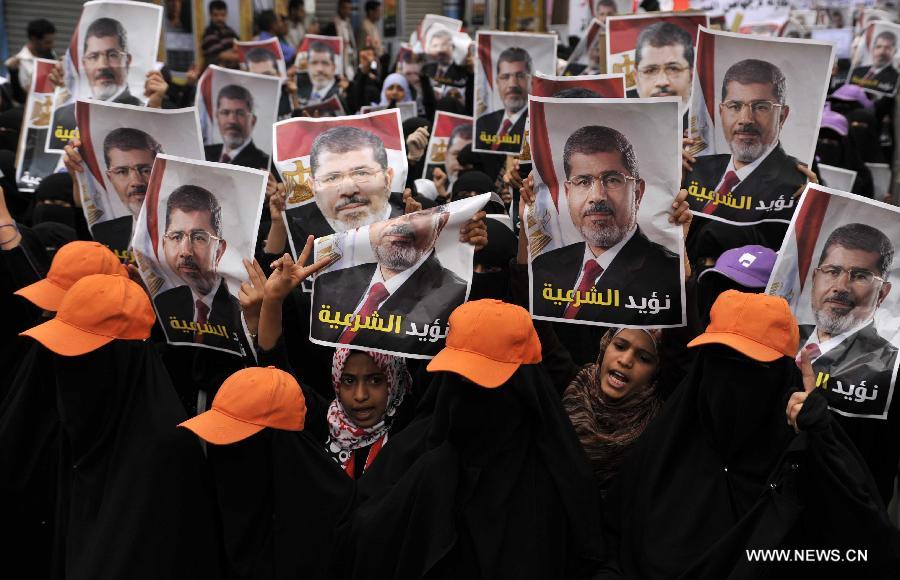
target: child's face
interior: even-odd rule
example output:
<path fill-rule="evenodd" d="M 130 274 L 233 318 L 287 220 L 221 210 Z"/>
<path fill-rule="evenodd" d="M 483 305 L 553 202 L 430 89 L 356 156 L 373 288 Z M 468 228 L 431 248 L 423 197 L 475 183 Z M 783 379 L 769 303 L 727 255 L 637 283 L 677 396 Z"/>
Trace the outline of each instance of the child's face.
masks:
<path fill-rule="evenodd" d="M 217 9 L 213 9 L 210 13 L 210 19 L 212 24 L 218 27 L 224 26 L 226 24 L 227 16 L 227 10 Z"/>

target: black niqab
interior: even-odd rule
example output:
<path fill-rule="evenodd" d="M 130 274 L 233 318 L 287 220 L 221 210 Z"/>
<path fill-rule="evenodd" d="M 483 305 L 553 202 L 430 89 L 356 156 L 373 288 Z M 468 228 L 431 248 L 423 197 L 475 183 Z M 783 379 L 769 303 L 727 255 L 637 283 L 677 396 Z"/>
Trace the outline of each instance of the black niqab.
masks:
<path fill-rule="evenodd" d="M 599 502 L 588 461 L 542 366 L 524 365 L 498 389 L 485 389 L 448 372 L 437 375 L 420 406 L 420 417 L 385 447 L 374 466 L 359 481 L 360 504 L 344 537 L 345 577 L 359 578 L 427 578 L 538 579 L 587 577 L 602 560 L 603 546 L 599 531 Z"/>
<path fill-rule="evenodd" d="M 797 376 L 791 359 L 785 357 L 768 364 L 758 363 L 724 346 L 702 347 L 689 374 L 668 401 L 662 412 L 637 442 L 609 492 L 607 504 L 613 554 L 613 565 L 628 578 L 677 578 L 748 513 L 765 488 L 767 480 L 793 436 L 784 416 L 786 397 Z"/>
<path fill-rule="evenodd" d="M 175 426 L 186 418 L 163 365 L 149 342 L 117 340 L 91 353 L 76 357 L 53 356 L 53 369 L 57 377 L 57 407 L 61 426 L 57 533 L 54 562 L 55 575 L 70 580 L 108 578 L 219 578 L 219 538 L 213 508 L 212 491 L 200 445 L 190 433 Z"/>
<path fill-rule="evenodd" d="M 237 579 L 328 579 L 333 577 L 330 568 L 334 556 L 335 536 L 338 523 L 352 506 L 355 484 L 325 452 L 323 446 L 308 434 L 270 429 L 265 429 L 246 440 L 227 446 L 208 445 L 208 453 L 214 476 L 230 577 Z"/>

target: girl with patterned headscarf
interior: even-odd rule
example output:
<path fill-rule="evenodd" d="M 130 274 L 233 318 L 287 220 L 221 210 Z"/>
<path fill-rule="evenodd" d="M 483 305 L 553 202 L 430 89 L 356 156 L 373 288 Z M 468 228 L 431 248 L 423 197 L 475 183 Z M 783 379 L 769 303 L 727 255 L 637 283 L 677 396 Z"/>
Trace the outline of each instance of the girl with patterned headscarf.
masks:
<path fill-rule="evenodd" d="M 388 440 L 389 434 L 399 428 L 403 422 L 397 419 L 403 401 L 408 398 L 411 379 L 403 358 L 375 352 L 340 348 L 335 351 L 332 368 L 332 380 L 335 396 L 327 411 L 327 419 L 329 431 L 326 447 L 327 451 L 351 478 L 358 479 L 369 467 Z"/>

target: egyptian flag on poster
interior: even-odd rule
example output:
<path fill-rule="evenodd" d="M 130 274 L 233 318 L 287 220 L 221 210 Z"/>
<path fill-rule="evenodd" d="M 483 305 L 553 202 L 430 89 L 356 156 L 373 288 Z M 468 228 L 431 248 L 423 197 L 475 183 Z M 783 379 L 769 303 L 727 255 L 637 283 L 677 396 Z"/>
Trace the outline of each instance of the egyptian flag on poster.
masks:
<path fill-rule="evenodd" d="M 458 129 L 458 127 L 468 127 L 468 140 L 471 142 L 473 118 L 469 116 L 460 115 L 443 111 L 437 111 L 435 117 L 426 153 L 426 160 L 422 175 L 422 179 L 431 179 L 435 168 L 440 167 L 446 172 L 446 161 L 451 138 L 454 134 L 466 131 L 465 129 Z M 450 177 L 455 181 L 456 175 Z"/>
<path fill-rule="evenodd" d="M 49 80 L 49 75 L 55 66 L 57 61 L 35 58 L 31 87 L 27 101 L 17 148 L 16 163 L 16 182 L 19 190 L 23 192 L 33 192 L 45 176 L 54 173 L 60 158 L 59 154 L 45 151 L 46 134 L 50 126 L 54 86 Z"/>
<path fill-rule="evenodd" d="M 296 65 L 298 73 L 307 73 L 308 69 L 308 62 L 310 47 L 313 44 L 323 44 L 331 48 L 334 55 L 335 70 L 340 70 L 343 62 L 343 43 L 340 37 L 334 36 L 327 36 L 309 34 L 305 35 L 298 48 L 294 63 Z"/>
<path fill-rule="evenodd" d="M 694 75 L 692 81 L 691 98 L 689 108 L 689 137 L 693 140 L 694 144 L 689 151 L 691 155 L 715 153 L 715 109 L 716 105 L 715 84 L 715 48 L 716 36 L 705 29 L 701 29 L 698 34 L 695 55 Z"/>
<path fill-rule="evenodd" d="M 826 187 L 808 185 L 800 200 L 789 230 L 793 230 L 793 235 L 786 235 L 779 256 L 794 256 L 795 260 L 785 260 L 785 264 L 790 264 L 789 268 L 775 268 L 765 293 L 784 297 L 794 310 L 811 268 L 815 268 L 813 261 L 815 249 L 831 198 Z"/>
<path fill-rule="evenodd" d="M 265 52 L 274 60 L 280 77 L 286 77 L 286 67 L 284 54 L 277 38 L 271 38 L 266 40 L 250 41 L 238 41 L 234 42 L 234 47 L 239 57 L 241 65 L 243 70 L 254 72 L 249 62 L 256 62 L 263 61 L 267 58 Z"/>
<path fill-rule="evenodd" d="M 583 89 L 593 92 L 596 96 L 577 95 L 582 98 L 625 98 L 624 74 L 585 75 L 579 76 L 559 76 L 547 75 L 537 72 L 532 78 L 532 95 L 543 97 L 554 97 L 561 91 L 571 89 Z"/>
<path fill-rule="evenodd" d="M 547 75 L 537 72 L 532 77 L 532 95 L 540 97 L 555 97 L 562 91 L 570 89 L 584 89 L 596 95 L 578 94 L 577 98 L 625 98 L 624 78 L 622 74 L 596 75 L 562 76 Z M 531 160 L 530 137 L 530 117 L 526 120 L 525 141 L 522 152 L 519 156 L 520 160 Z"/>
<path fill-rule="evenodd" d="M 563 72 L 564 75 L 569 76 L 580 75 L 590 67 L 590 51 L 594 44 L 600 40 L 605 28 L 604 24 L 595 18 L 591 21 L 581 39 L 573 50 Z"/>
<path fill-rule="evenodd" d="M 395 194 L 404 190 L 408 172 L 408 162 L 399 109 L 390 109 L 361 115 L 353 115 L 336 118 L 314 118 L 298 117 L 279 122 L 274 125 L 273 146 L 273 162 L 286 188 L 285 213 L 286 219 L 294 215 L 296 210 L 316 200 L 310 179 L 311 175 L 310 158 L 315 139 L 324 132 L 339 127 L 353 127 L 373 134 L 383 142 L 387 156 L 388 165 L 394 172 L 391 189 Z M 288 227 L 290 245 L 296 256 L 297 248 Z"/>
<path fill-rule="evenodd" d="M 606 23 L 607 28 L 606 39 L 606 57 L 607 71 L 614 73 L 622 73 L 625 77 L 626 91 L 636 90 L 636 47 L 638 38 L 642 31 L 648 27 L 661 22 L 668 22 L 686 31 L 692 39 L 696 39 L 699 27 L 708 25 L 708 17 L 702 13 L 693 13 L 689 14 L 673 14 L 661 16 L 649 16 L 644 14 L 608 17 Z"/>

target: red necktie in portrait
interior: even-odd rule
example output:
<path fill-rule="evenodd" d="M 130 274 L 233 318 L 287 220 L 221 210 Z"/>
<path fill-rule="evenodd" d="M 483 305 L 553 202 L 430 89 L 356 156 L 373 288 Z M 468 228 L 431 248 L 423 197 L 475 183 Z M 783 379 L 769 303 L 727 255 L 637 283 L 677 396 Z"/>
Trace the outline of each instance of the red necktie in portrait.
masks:
<path fill-rule="evenodd" d="M 388 297 L 389 293 L 384 285 L 379 282 L 372 286 L 366 298 L 356 316 L 358 318 L 363 319 L 372 315 L 375 311 L 380 303 Z M 346 327 L 337 340 L 341 344 L 347 344 L 351 343 L 358 332 L 352 330 L 351 327 Z"/>
<path fill-rule="evenodd" d="M 729 170 L 725 175 L 722 185 L 715 192 L 719 194 L 723 197 L 729 194 L 737 184 L 741 181 L 734 171 Z M 710 201 L 703 207 L 702 212 L 707 215 L 712 215 L 716 210 L 719 205 Z"/>
<path fill-rule="evenodd" d="M 505 136 L 508 132 L 512 124 L 508 118 L 503 120 L 498 136 L 499 137 Z M 491 150 L 495 151 L 498 150 L 501 145 L 499 140 L 491 146 Z"/>
<path fill-rule="evenodd" d="M 209 308 L 202 300 L 198 299 L 195 301 L 196 311 L 196 322 L 201 325 L 207 324 L 208 318 Z M 199 344 L 203 343 L 203 334 L 195 331 L 193 342 Z"/>
<path fill-rule="evenodd" d="M 581 282 L 576 290 L 583 295 L 588 293 L 595 284 L 598 277 L 602 274 L 604 270 L 595 260 L 592 259 L 584 264 Z M 564 318 L 569 319 L 574 319 L 580 309 L 580 305 L 576 307 L 571 302 L 566 308 L 564 314 Z"/>

